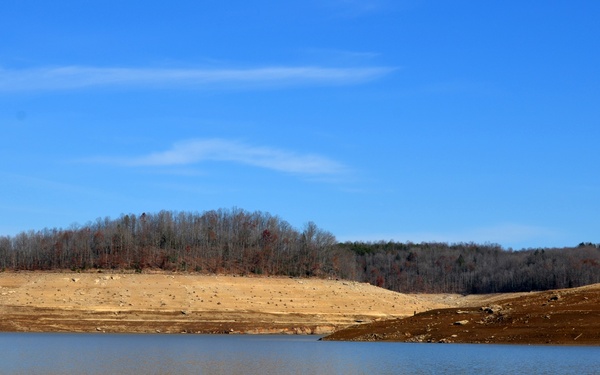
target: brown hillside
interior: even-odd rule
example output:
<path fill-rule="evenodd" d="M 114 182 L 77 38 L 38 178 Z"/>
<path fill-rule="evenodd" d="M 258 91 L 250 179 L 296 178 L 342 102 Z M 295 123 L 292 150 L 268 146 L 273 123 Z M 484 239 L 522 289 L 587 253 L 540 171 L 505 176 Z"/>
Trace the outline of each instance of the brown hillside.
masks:
<path fill-rule="evenodd" d="M 600 284 L 584 287 L 497 297 L 495 301 L 485 299 L 480 302 L 488 302 L 471 307 L 439 309 L 421 313 L 405 319 L 396 319 L 355 326 L 337 332 L 324 339 L 329 340 L 423 342 L 448 343 L 490 343 L 600 345 Z"/>

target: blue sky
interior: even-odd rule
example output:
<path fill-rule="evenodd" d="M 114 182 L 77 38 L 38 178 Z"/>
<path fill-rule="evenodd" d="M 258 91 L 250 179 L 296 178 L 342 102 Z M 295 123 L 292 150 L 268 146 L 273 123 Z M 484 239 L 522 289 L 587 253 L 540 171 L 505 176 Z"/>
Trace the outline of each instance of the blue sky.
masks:
<path fill-rule="evenodd" d="M 600 182 L 600 22 L 599 1 L 505 1 L 501 2 L 368 0 L 241 1 L 50 1 L 8 0 L 0 3 L 0 214 L 0 235 L 12 235 L 25 230 L 82 225 L 101 217 L 165 210 L 196 211 L 235 207 L 272 213 L 300 229 L 308 220 L 333 233 L 338 240 L 399 241 L 493 242 L 508 248 L 571 246 L 583 241 L 599 242 Z"/>

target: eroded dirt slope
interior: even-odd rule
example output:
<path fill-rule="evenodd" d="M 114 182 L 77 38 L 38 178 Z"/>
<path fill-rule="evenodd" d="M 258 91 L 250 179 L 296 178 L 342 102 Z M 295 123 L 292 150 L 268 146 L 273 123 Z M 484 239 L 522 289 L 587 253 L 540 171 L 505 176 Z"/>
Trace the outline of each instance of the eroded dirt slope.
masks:
<path fill-rule="evenodd" d="M 153 274 L 101 273 L 0 272 L 0 331 L 126 332 L 279 333 L 327 333 L 357 323 L 412 315 L 416 312 L 455 305 L 459 297 L 450 295 L 438 298 L 396 293 L 367 284 L 345 281 L 313 279 L 263 278 L 158 273 Z"/>
<path fill-rule="evenodd" d="M 552 291 L 488 297 L 480 299 L 474 298 L 464 307 L 432 310 L 404 319 L 381 321 L 351 327 L 337 332 L 325 338 L 327 340 L 370 341 L 484 343 L 545 344 L 600 345 L 600 284 L 577 288 Z"/>

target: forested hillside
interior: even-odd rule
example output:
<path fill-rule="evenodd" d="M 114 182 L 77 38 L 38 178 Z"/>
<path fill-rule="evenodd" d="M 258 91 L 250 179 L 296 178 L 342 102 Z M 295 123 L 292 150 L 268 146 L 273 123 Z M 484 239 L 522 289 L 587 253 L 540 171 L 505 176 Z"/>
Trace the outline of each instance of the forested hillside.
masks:
<path fill-rule="evenodd" d="M 285 221 L 265 213 L 234 209 L 195 213 L 162 211 L 156 214 L 124 215 L 115 220 L 98 219 L 81 227 L 69 229 L 45 229 L 41 231 L 22 233 L 12 238 L 0 238 L 0 267 L 19 270 L 83 269 L 93 268 L 106 269 L 135 269 L 158 268 L 166 270 L 191 271 L 213 273 L 222 272 L 226 273 L 304 276 L 321 276 L 335 273 L 332 262 L 336 241 L 333 235 L 320 229 L 313 223 L 308 223 L 302 232 L 298 231 Z"/>
<path fill-rule="evenodd" d="M 421 244 L 389 242 L 367 243 L 337 243 L 334 235 L 309 222 L 302 230 L 295 229 L 284 220 L 266 213 L 221 209 L 199 213 L 162 211 L 156 214 L 125 215 L 113 220 L 106 218 L 68 229 L 48 229 L 24 232 L 12 237 L 0 237 L 0 269 L 5 270 L 43 270 L 130 269 L 139 271 L 150 269 L 190 272 L 273 275 L 300 277 L 331 277 L 370 282 L 375 285 L 401 292 L 437 292 L 482 293 L 539 290 L 577 286 L 600 282 L 600 246 L 585 242 L 574 248 L 507 251 L 497 245 L 429 243 Z"/>
<path fill-rule="evenodd" d="M 344 243 L 337 247 L 355 253 L 356 261 L 361 272 L 358 277 L 373 284 L 396 291 L 433 292 L 481 293 L 510 292 L 567 288 L 600 282 L 600 246 L 589 243 L 573 248 L 549 249 L 531 249 L 516 251 L 505 251 L 497 245 L 466 243 L 448 245 L 444 243 L 423 243 L 419 244 L 405 243 L 382 242 L 378 243 Z"/>

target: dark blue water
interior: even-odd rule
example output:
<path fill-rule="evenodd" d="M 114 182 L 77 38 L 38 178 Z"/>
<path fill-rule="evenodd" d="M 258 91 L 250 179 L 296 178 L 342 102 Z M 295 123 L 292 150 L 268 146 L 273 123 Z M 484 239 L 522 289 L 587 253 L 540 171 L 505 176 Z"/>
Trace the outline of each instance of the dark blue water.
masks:
<path fill-rule="evenodd" d="M 363 343 L 339 342 L 320 342 L 316 336 L 249 336 L 227 335 L 155 335 L 101 334 L 44 334 L 0 333 L 0 374 L 7 374 L 487 374 L 600 374 L 600 347 L 518 346 L 449 344 Z"/>

